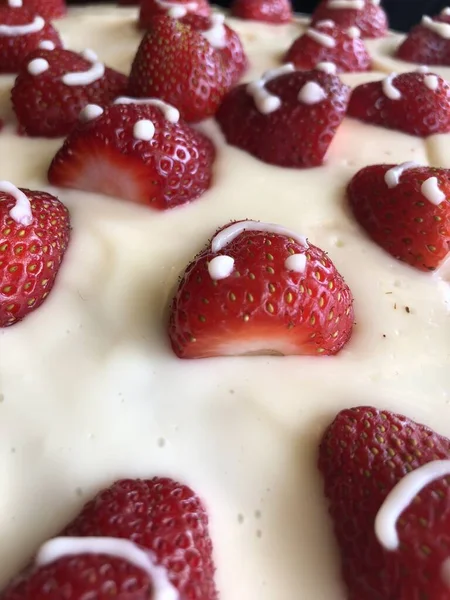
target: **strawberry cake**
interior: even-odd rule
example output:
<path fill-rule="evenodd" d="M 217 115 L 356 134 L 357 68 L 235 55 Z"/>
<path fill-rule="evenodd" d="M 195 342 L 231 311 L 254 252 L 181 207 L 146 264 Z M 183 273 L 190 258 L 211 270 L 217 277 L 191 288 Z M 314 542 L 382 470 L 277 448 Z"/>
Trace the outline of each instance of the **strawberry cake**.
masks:
<path fill-rule="evenodd" d="M 450 11 L 425 18 L 407 37 L 389 32 L 383 8 L 374 0 L 323 0 L 312 19 L 294 18 L 286 0 L 236 0 L 229 15 L 220 14 L 206 2 L 143 0 L 142 6 L 92 6 L 68 9 L 58 0 L 10 0 L 0 6 L 0 600 L 236 600 L 311 598 L 318 600 L 444 600 L 450 597 L 450 385 L 449 362 L 450 134 Z"/>

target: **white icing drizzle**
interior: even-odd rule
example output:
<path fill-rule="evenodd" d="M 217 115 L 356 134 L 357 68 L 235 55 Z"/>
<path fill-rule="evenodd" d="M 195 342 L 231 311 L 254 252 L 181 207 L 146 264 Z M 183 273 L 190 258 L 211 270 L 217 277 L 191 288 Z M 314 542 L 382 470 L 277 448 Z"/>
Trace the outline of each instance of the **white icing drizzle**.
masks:
<path fill-rule="evenodd" d="M 45 22 L 43 17 L 36 15 L 31 23 L 20 25 L 8 25 L 0 24 L 0 36 L 9 36 L 7 37 L 16 36 L 20 36 L 38 32 L 44 28 Z"/>
<path fill-rule="evenodd" d="M 94 104 L 88 104 L 80 111 L 79 118 L 83 122 L 87 122 L 95 119 L 102 115 L 104 111 L 102 107 L 98 105 Z"/>
<path fill-rule="evenodd" d="M 226 47 L 226 31 L 224 26 L 225 16 L 222 14 L 213 14 L 211 18 L 211 26 L 209 29 L 200 32 L 203 37 L 216 49 L 222 49 Z"/>
<path fill-rule="evenodd" d="M 312 39 L 321 45 L 328 48 L 334 48 L 336 44 L 335 39 L 331 36 L 317 30 L 317 29 L 310 28 L 306 30 L 305 34 Z"/>
<path fill-rule="evenodd" d="M 418 163 L 413 161 L 408 161 L 393 167 L 387 171 L 384 176 L 385 182 L 388 188 L 394 188 L 399 184 L 401 175 L 406 171 L 410 169 L 416 168 L 422 166 Z"/>
<path fill-rule="evenodd" d="M 320 70 L 328 74 L 336 74 L 337 70 L 337 67 L 335 63 L 326 61 L 322 61 L 324 62 L 319 62 L 315 67 L 316 70 Z"/>
<path fill-rule="evenodd" d="M 450 24 L 442 22 L 435 21 L 428 16 L 422 16 L 422 24 L 427 28 L 435 33 L 444 39 L 450 39 Z"/>
<path fill-rule="evenodd" d="M 115 99 L 114 104 L 128 104 L 147 105 L 151 105 L 159 108 L 164 115 L 165 119 L 174 124 L 178 123 L 180 116 L 179 110 L 167 103 L 159 99 L 153 98 L 135 98 L 122 96 Z"/>
<path fill-rule="evenodd" d="M 153 139 L 155 132 L 155 128 L 154 124 L 151 120 L 143 119 L 136 122 L 133 127 L 133 135 L 135 139 L 146 141 L 150 141 Z"/>
<path fill-rule="evenodd" d="M 450 16 L 450 7 L 445 7 L 441 12 L 442 15 L 446 16 Z"/>
<path fill-rule="evenodd" d="M 14 8 L 18 7 L 22 7 L 23 5 L 23 4 L 22 0 L 8 0 L 8 6 Z"/>
<path fill-rule="evenodd" d="M 247 221 L 243 221 L 232 224 L 222 230 L 212 239 L 211 246 L 212 252 L 216 253 L 221 251 L 225 246 L 231 242 L 244 231 L 249 231 L 266 232 L 281 235 L 293 239 L 305 248 L 309 247 L 305 236 L 300 235 L 293 231 L 280 225 L 249 220 Z"/>
<path fill-rule="evenodd" d="M 329 0 L 327 7 L 331 9 L 345 9 L 362 10 L 364 7 L 364 0 Z"/>
<path fill-rule="evenodd" d="M 309 105 L 318 104 L 326 98 L 326 92 L 318 83 L 313 81 L 309 81 L 302 87 L 298 94 L 298 100 L 302 103 Z"/>
<path fill-rule="evenodd" d="M 105 72 L 105 67 L 103 63 L 99 62 L 96 53 L 89 49 L 87 49 L 82 52 L 83 59 L 84 58 L 93 64 L 87 71 L 66 73 L 62 78 L 63 83 L 69 86 L 88 85 L 102 78 Z"/>
<path fill-rule="evenodd" d="M 307 262 L 305 254 L 294 254 L 289 256 L 285 261 L 284 265 L 287 270 L 300 273 L 304 272 L 306 268 L 306 262 Z"/>
<path fill-rule="evenodd" d="M 54 50 L 55 48 L 55 43 L 49 40 L 43 40 L 38 44 L 38 48 L 43 49 L 50 50 Z"/>
<path fill-rule="evenodd" d="M 234 259 L 227 255 L 220 255 L 215 257 L 209 262 L 208 267 L 208 271 L 211 279 L 216 280 L 221 280 L 227 278 L 232 272 L 234 268 Z"/>
<path fill-rule="evenodd" d="M 421 490 L 432 482 L 450 474 L 450 460 L 437 460 L 428 463 L 410 472 L 401 479 L 388 494 L 378 512 L 375 521 L 375 533 L 378 540 L 385 549 L 393 551 L 399 548 L 399 540 L 396 528 L 396 523 L 401 514 L 410 504 Z"/>
<path fill-rule="evenodd" d="M 379 6 L 381 4 L 381 0 L 370 0 L 370 4 L 371 4 L 375 6 Z"/>
<path fill-rule="evenodd" d="M 248 84 L 246 88 L 247 93 L 251 95 L 258 110 L 263 114 L 268 114 L 279 109 L 281 105 L 281 99 L 277 96 L 271 94 L 265 87 L 266 83 L 282 75 L 294 72 L 295 68 L 292 63 L 288 63 L 277 68 L 268 71 L 259 79 Z"/>
<path fill-rule="evenodd" d="M 421 73 L 428 73 L 429 71 L 429 67 L 425 65 L 422 65 L 416 69 L 416 72 Z"/>
<path fill-rule="evenodd" d="M 152 581 L 153 591 L 152 600 L 179 600 L 179 593 L 169 580 L 166 568 L 156 565 L 152 558 L 151 553 L 145 551 L 130 540 L 126 539 L 102 537 L 58 537 L 50 540 L 42 545 L 36 556 L 36 566 L 41 567 L 63 558 L 85 554 L 104 555 L 121 559 L 144 571 Z"/>
<path fill-rule="evenodd" d="M 346 31 L 349 36 L 354 39 L 362 37 L 361 36 L 361 32 L 359 28 L 355 26 L 350 26 Z"/>
<path fill-rule="evenodd" d="M 443 202 L 446 198 L 445 194 L 442 191 L 439 187 L 439 183 L 437 177 L 433 176 L 424 181 L 421 186 L 421 192 L 428 201 L 437 206 Z"/>
<path fill-rule="evenodd" d="M 186 16 L 188 12 L 192 12 L 197 10 L 198 6 L 198 2 L 190 2 L 183 4 L 175 2 L 171 2 L 166 0 L 155 0 L 157 5 L 161 8 L 166 11 L 168 16 L 175 19 L 179 19 Z"/>
<path fill-rule="evenodd" d="M 13 196 L 16 202 L 9 212 L 10 217 L 16 222 L 22 225 L 27 226 L 31 224 L 33 220 L 33 218 L 30 201 L 24 193 L 14 185 L 7 181 L 0 181 L 0 191 L 4 192 Z"/>
<path fill-rule="evenodd" d="M 438 77 L 436 75 L 430 74 L 432 75 L 426 75 L 423 80 L 426 87 L 432 91 L 436 91 L 438 89 L 439 83 Z"/>
<path fill-rule="evenodd" d="M 36 58 L 29 62 L 27 66 L 27 70 L 31 75 L 36 76 L 41 74 L 49 69 L 49 65 L 48 61 L 42 58 Z"/>
<path fill-rule="evenodd" d="M 393 82 L 397 75 L 396 73 L 392 73 L 382 80 L 382 91 L 386 97 L 392 100 L 397 100 L 401 99 L 401 92 L 395 87 Z"/>
<path fill-rule="evenodd" d="M 324 27 L 333 28 L 335 27 L 335 23 L 333 20 L 329 19 L 324 19 L 326 20 L 321 20 L 316 22 L 316 26 L 319 27 Z"/>

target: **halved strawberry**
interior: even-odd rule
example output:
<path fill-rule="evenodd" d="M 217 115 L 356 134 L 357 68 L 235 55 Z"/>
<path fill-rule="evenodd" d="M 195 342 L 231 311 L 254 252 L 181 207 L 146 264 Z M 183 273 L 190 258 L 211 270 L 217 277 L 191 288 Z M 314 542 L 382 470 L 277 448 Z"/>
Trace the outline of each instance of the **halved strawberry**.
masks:
<path fill-rule="evenodd" d="M 315 27 L 319 21 L 328 20 L 334 21 L 336 25 L 344 29 L 355 26 L 359 29 L 363 38 L 376 38 L 386 36 L 388 29 L 387 15 L 380 5 L 380 0 L 322 0 L 317 7 L 312 16 L 312 26 Z"/>
<path fill-rule="evenodd" d="M 211 242 L 186 268 L 171 306 L 169 333 L 174 353 L 181 358 L 195 358 L 255 354 L 307 355 L 336 354 L 350 338 L 353 324 L 352 294 L 326 253 L 307 242 L 305 238 L 280 226 L 252 221 L 242 221 L 220 228 Z"/>
<path fill-rule="evenodd" d="M 421 23 L 412 28 L 405 40 L 399 46 L 396 53 L 397 57 L 408 62 L 418 63 L 424 65 L 450 65 L 450 15 L 445 8 L 443 12 L 432 19 L 427 16 L 423 17 Z"/>
<path fill-rule="evenodd" d="M 123 99 L 124 104 L 116 104 L 103 110 L 90 104 L 81 115 L 84 120 L 69 135 L 51 163 L 48 175 L 50 183 L 57 186 L 73 188 L 115 196 L 162 210 L 195 200 L 210 187 L 215 150 L 210 140 L 178 119 L 179 115 L 177 110 L 161 101 L 148 99 L 142 104 L 133 103 L 133 99 Z"/>
<path fill-rule="evenodd" d="M 414 163 L 405 163 L 401 165 L 373 165 L 360 170 L 351 180 L 348 187 L 348 198 L 355 217 L 372 239 L 393 256 L 421 270 L 434 271 L 448 255 L 450 248 L 450 170 L 419 166 Z"/>
<path fill-rule="evenodd" d="M 102 491 L 84 507 L 80 514 L 64 531 L 61 537 L 50 540 L 42 546 L 36 556 L 35 564 L 20 575 L 0 594 L 0 600 L 88 600 L 108 600 L 112 597 L 122 600 L 192 599 L 199 600 L 217 600 L 211 542 L 208 529 L 208 515 L 200 499 L 190 488 L 166 477 L 147 480 L 120 480 Z"/>
<path fill-rule="evenodd" d="M 194 122 L 213 116 L 229 85 L 229 76 L 221 55 L 202 35 L 191 27 L 167 16 L 154 17 L 150 28 L 143 38 L 133 61 L 129 82 L 129 92 L 132 97 L 157 97 L 177 107 L 185 120 Z"/>
<path fill-rule="evenodd" d="M 217 113 L 216 118 L 228 142 L 271 164 L 288 167 L 310 167 L 322 164 L 324 157 L 337 129 L 345 115 L 350 90 L 337 76 L 319 71 L 294 72 L 292 64 L 267 72 L 259 81 L 236 87 L 227 94 Z"/>
<path fill-rule="evenodd" d="M 366 122 L 402 131 L 414 135 L 423 137 L 438 133 L 445 133 L 450 131 L 450 86 L 446 81 L 437 75 L 428 73 L 411 72 L 398 75 L 392 74 L 381 81 L 371 82 L 353 88 L 348 107 L 348 115 Z"/>
<path fill-rule="evenodd" d="M 49 21 L 63 17 L 67 11 L 65 0 L 0 0 L 0 6 L 23 7 L 31 12 L 39 15 L 47 21 Z"/>
<path fill-rule="evenodd" d="M 44 41 L 50 42 L 56 47 L 61 47 L 62 43 L 58 33 L 51 24 L 45 22 L 42 17 L 27 9 L 22 7 L 13 7 L 0 5 L 0 73 L 16 73 L 26 56 L 38 47 Z"/>
<path fill-rule="evenodd" d="M 371 59 L 363 40 L 359 38 L 360 32 L 355 26 L 345 30 L 337 27 L 331 22 L 318 22 L 314 28 L 310 28 L 293 42 L 285 57 L 285 62 L 290 62 L 300 69 L 314 69 L 320 62 L 332 62 L 336 67 L 336 72 L 354 72 L 371 70 Z"/>
<path fill-rule="evenodd" d="M 320 444 L 319 467 L 324 479 L 325 491 L 340 550 L 342 569 L 349 600 L 447 600 L 449 596 L 448 565 L 450 553 L 450 487 L 448 483 L 450 448 L 450 440 L 403 416 L 365 406 L 342 410 L 326 431 Z M 379 512 L 391 491 L 395 493 L 396 499 L 391 496 L 388 519 Z M 385 544 L 392 535 L 398 538 L 398 545 Z M 447 464 L 435 463 L 436 459 L 446 459 Z"/>
<path fill-rule="evenodd" d="M 38 308 L 44 301 L 52 289 L 69 242 L 70 226 L 69 214 L 64 205 L 55 197 L 45 192 L 17 188 L 8 182 L 1 181 L 0 186 L 0 327 L 6 327 L 19 321 Z"/>
<path fill-rule="evenodd" d="M 103 65 L 91 50 L 81 54 L 60 48 L 52 50 L 40 49 L 29 54 L 20 69 L 11 94 L 13 107 L 23 132 L 31 136 L 57 137 L 68 134 L 76 123 L 80 112 L 87 104 L 92 103 L 105 106 L 117 97 L 125 93 L 128 83 L 126 76 Z"/>
<path fill-rule="evenodd" d="M 274 24 L 285 23 L 291 21 L 293 15 L 290 0 L 233 0 L 230 10 L 232 16 L 242 19 L 267 22 Z"/>
<path fill-rule="evenodd" d="M 211 13 L 211 7 L 208 0 L 180 0 L 176 1 L 170 0 L 142 0 L 140 4 L 139 21 L 139 26 L 143 28 L 149 28 L 152 24 L 152 19 L 156 16 L 168 16 L 172 18 L 179 19 L 191 14 L 200 16 L 209 17 Z"/>

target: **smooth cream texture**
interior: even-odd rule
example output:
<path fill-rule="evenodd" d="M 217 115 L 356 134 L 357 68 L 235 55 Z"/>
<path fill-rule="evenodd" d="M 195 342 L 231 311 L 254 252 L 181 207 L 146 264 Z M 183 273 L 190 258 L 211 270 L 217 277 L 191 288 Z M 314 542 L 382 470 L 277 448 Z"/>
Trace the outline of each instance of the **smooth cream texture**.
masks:
<path fill-rule="evenodd" d="M 200 126 L 218 143 L 214 187 L 197 202 L 163 214 L 116 199 L 74 191 L 53 189 L 72 212 L 73 237 L 54 289 L 45 304 L 22 323 L 0 331 L 0 587 L 21 568 L 46 539 L 54 536 L 100 488 L 120 477 L 172 476 L 194 487 L 209 507 L 221 600 L 343 600 L 338 558 L 317 468 L 317 446 L 322 432 L 340 409 L 364 403 L 402 412 L 450 436 L 450 374 L 448 366 L 450 352 L 449 285 L 436 276 L 420 273 L 395 260 L 370 241 L 351 216 L 343 192 L 356 170 L 371 163 L 413 161 L 449 166 L 449 135 L 425 140 L 346 119 L 332 144 L 326 166 L 308 170 L 292 170 L 266 165 L 237 149 L 226 146 L 213 120 Z M 352 340 L 336 358 L 255 357 L 181 361 L 172 354 L 166 335 L 167 308 L 180 273 L 218 228 L 232 219 L 256 219 L 294 229 L 328 252 L 354 293 L 356 322 Z M 72 10 L 57 26 L 70 49 L 93 48 L 105 64 L 127 71 L 140 38 L 134 26 L 137 12 L 132 9 L 102 7 Z M 18 137 L 10 123 L 0 134 L 1 177 L 23 187 L 52 190 L 46 183 L 46 170 L 61 141 Z M 245 43 L 252 64 L 246 82 L 279 65 L 281 57 L 302 28 L 298 23 L 277 27 L 229 20 Z M 393 69 L 382 54 L 376 54 L 380 72 L 342 76 L 351 85 L 384 77 Z M 10 120 L 9 91 L 13 77 L 1 77 L 0 110 Z M 377 53 L 384 42 L 369 44 Z M 450 267 L 442 275 L 450 278 Z"/>

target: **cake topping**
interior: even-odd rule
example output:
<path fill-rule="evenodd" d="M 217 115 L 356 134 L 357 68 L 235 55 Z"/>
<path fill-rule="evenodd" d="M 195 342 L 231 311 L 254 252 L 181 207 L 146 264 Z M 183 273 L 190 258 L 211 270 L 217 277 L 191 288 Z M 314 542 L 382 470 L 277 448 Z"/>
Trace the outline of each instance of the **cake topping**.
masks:
<path fill-rule="evenodd" d="M 79 117 L 82 122 L 87 122 L 95 119 L 102 115 L 104 111 L 102 107 L 98 105 L 94 104 L 87 104 L 81 111 Z"/>
<path fill-rule="evenodd" d="M 392 73 L 386 77 L 382 82 L 382 89 L 385 96 L 391 100 L 398 100 L 402 97 L 401 93 L 395 86 L 393 82 L 397 75 L 396 73 Z"/>
<path fill-rule="evenodd" d="M 99 62 L 96 54 L 91 49 L 87 49 L 82 52 L 83 59 L 84 58 L 93 64 L 88 70 L 81 72 L 66 73 L 62 78 L 63 83 L 69 86 L 88 85 L 93 83 L 103 77 L 105 73 L 105 67 L 103 63 Z"/>
<path fill-rule="evenodd" d="M 312 26 L 314 27 L 321 21 L 325 19 L 333 19 L 339 28 L 345 30 L 352 26 L 356 26 L 361 32 L 362 38 L 376 38 L 386 35 L 388 26 L 386 13 L 377 3 L 366 0 L 323 0 L 317 3 L 317 5 L 312 16 Z"/>
<path fill-rule="evenodd" d="M 331 9 L 343 9 L 362 10 L 364 7 L 364 0 L 329 0 L 327 6 Z"/>
<path fill-rule="evenodd" d="M 49 64 L 47 60 L 40 58 L 36 58 L 29 62 L 27 68 L 29 73 L 32 75 L 36 76 L 44 72 L 49 69 Z"/>
<path fill-rule="evenodd" d="M 361 33 L 358 27 L 354 26 L 352 26 L 347 29 L 347 34 L 352 38 L 357 38 L 361 37 Z"/>
<path fill-rule="evenodd" d="M 211 13 L 211 9 L 208 0 L 195 0 L 175 2 L 168 0 L 143 0 L 140 2 L 139 21 L 140 28 L 147 29 L 151 28 L 153 18 L 159 16 L 167 16 L 174 19 L 183 19 L 189 15 L 194 15 L 198 16 L 209 17 Z"/>
<path fill-rule="evenodd" d="M 308 104 L 314 104 L 318 103 L 322 101 L 326 98 L 326 93 L 324 89 L 317 83 L 313 81 L 308 81 L 301 89 L 298 95 L 299 101 Z"/>
<path fill-rule="evenodd" d="M 304 273 L 305 269 L 306 269 L 307 259 L 305 254 L 292 254 L 287 257 L 284 263 L 286 270 L 300 273 Z"/>
<path fill-rule="evenodd" d="M 154 124 L 151 120 L 147 119 L 141 119 L 134 124 L 133 129 L 133 134 L 134 138 L 145 141 L 149 141 L 153 139 L 155 132 L 155 128 Z"/>
<path fill-rule="evenodd" d="M 156 4 L 164 10 L 167 14 L 169 16 L 175 19 L 179 19 L 187 15 L 191 11 L 196 11 L 198 7 L 198 3 L 196 2 L 178 3 L 180 2 L 171 2 L 167 0 L 155 0 Z"/>
<path fill-rule="evenodd" d="M 258 80 L 252 82 L 247 85 L 246 90 L 253 98 L 257 109 L 263 114 L 269 114 L 277 110 L 281 107 L 281 99 L 277 96 L 270 93 L 265 87 L 266 83 L 287 73 L 291 73 L 295 71 L 294 64 L 289 63 L 279 67 L 268 71 Z"/>
<path fill-rule="evenodd" d="M 260 231 L 285 236 L 294 240 L 305 249 L 309 246 L 305 236 L 299 234 L 294 231 L 280 225 L 255 221 L 244 220 L 232 224 L 220 230 L 211 241 L 211 251 L 214 253 L 220 252 L 223 248 L 229 244 L 244 231 Z"/>
<path fill-rule="evenodd" d="M 393 188 L 399 184 L 401 175 L 407 170 L 415 168 L 420 167 L 420 164 L 414 161 L 409 161 L 395 166 L 386 171 L 384 178 L 386 184 L 389 188 Z"/>
<path fill-rule="evenodd" d="M 21 25 L 10 25 L 0 24 L 0 36 L 20 36 L 35 33 L 43 29 L 45 25 L 45 22 L 43 18 L 37 15 L 34 18 L 32 22 L 27 24 Z"/>
<path fill-rule="evenodd" d="M 428 75 L 424 77 L 424 83 L 426 87 L 432 91 L 436 91 L 438 89 L 439 83 L 438 77 L 435 75 Z"/>
<path fill-rule="evenodd" d="M 55 46 L 54 42 L 53 42 L 49 40 L 43 40 L 38 44 L 38 48 L 43 49 L 50 50 L 54 50 L 56 46 Z"/>
<path fill-rule="evenodd" d="M 27 196 L 18 188 L 8 181 L 0 181 L 0 192 L 4 192 L 9 194 L 15 198 L 16 203 L 12 209 L 9 212 L 10 217 L 19 224 L 26 226 L 30 225 L 33 221 L 33 217 L 30 202 Z"/>
<path fill-rule="evenodd" d="M 208 271 L 211 279 L 215 280 L 219 280 L 224 279 L 230 276 L 233 271 L 234 267 L 234 260 L 232 257 L 225 255 L 221 255 L 213 258 L 208 264 Z"/>
<path fill-rule="evenodd" d="M 202 32 L 203 37 L 215 48 L 222 49 L 226 47 L 226 31 L 224 26 L 225 18 L 224 14 L 213 14 L 211 18 L 211 27 L 207 30 Z"/>
<path fill-rule="evenodd" d="M 80 555 L 105 555 L 122 559 L 142 570 L 148 575 L 152 583 L 154 600 L 179 600 L 179 592 L 170 582 L 167 571 L 164 567 L 156 565 L 149 552 L 144 550 L 128 539 L 105 537 L 58 537 L 50 540 L 42 545 L 36 556 L 36 567 L 42 567 L 59 560 Z"/>
<path fill-rule="evenodd" d="M 321 20 L 316 23 L 316 26 L 321 27 L 333 28 L 337 25 L 336 24 L 333 20 L 329 19 L 323 19 L 325 20 Z"/>
<path fill-rule="evenodd" d="M 178 109 L 167 103 L 163 101 L 156 98 L 134 98 L 122 96 L 114 100 L 114 104 L 126 104 L 149 105 L 154 106 L 160 109 L 166 119 L 170 122 L 175 124 L 178 123 L 180 116 Z"/>
<path fill-rule="evenodd" d="M 426 65 L 420 65 L 416 70 L 416 72 L 426 74 L 427 72 L 428 74 L 430 70 L 428 66 Z"/>
<path fill-rule="evenodd" d="M 433 204 L 437 206 L 443 202 L 446 198 L 445 194 L 439 187 L 439 183 L 437 177 L 434 176 L 427 179 L 422 183 L 421 187 L 421 191 L 424 196 Z"/>
<path fill-rule="evenodd" d="M 336 74 L 337 70 L 336 64 L 332 62 L 327 61 L 323 61 L 316 64 L 315 68 L 324 72 L 328 74 Z"/>
<path fill-rule="evenodd" d="M 328 48 L 334 48 L 336 44 L 335 39 L 331 36 L 322 32 L 312 28 L 308 28 L 305 33 L 309 37 L 321 45 Z"/>
<path fill-rule="evenodd" d="M 243 19 L 273 23 L 286 23 L 292 20 L 292 6 L 289 0 L 232 0 L 230 11 L 232 16 Z"/>
<path fill-rule="evenodd" d="M 8 0 L 8 6 L 15 8 L 20 7 L 24 4 L 23 3 L 22 0 Z"/>
<path fill-rule="evenodd" d="M 450 39 L 450 24 L 443 22 L 435 21 L 428 16 L 422 16 L 422 24 L 427 28 L 435 33 L 444 39 Z"/>
<path fill-rule="evenodd" d="M 450 16 L 450 7 L 444 7 L 446 8 L 442 9 L 441 14 L 445 16 Z"/>

